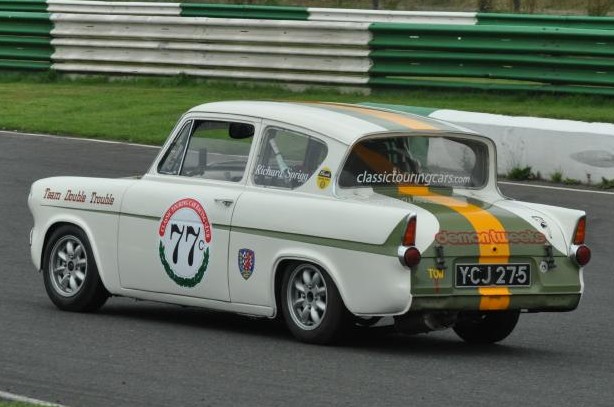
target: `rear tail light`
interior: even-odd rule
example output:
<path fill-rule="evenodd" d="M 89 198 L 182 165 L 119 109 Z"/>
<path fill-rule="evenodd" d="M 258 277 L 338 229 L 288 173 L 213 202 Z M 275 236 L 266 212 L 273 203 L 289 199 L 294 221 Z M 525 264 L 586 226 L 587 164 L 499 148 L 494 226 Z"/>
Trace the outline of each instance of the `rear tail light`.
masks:
<path fill-rule="evenodd" d="M 585 241 L 586 223 L 586 217 L 582 217 L 578 222 L 574 235 L 573 242 L 574 245 L 583 245 Z"/>
<path fill-rule="evenodd" d="M 413 216 L 409 218 L 403 238 L 403 240 L 402 244 L 407 247 L 416 245 L 415 244 L 416 228 L 416 218 L 417 217 Z"/>
<path fill-rule="evenodd" d="M 584 216 L 579 219 L 574 232 L 573 239 L 573 244 L 571 250 L 571 257 L 578 265 L 582 266 L 587 265 L 591 258 L 591 250 L 585 245 L 586 227 L 586 217 Z"/>
<path fill-rule="evenodd" d="M 403 257 L 404 262 L 405 266 L 410 267 L 410 268 L 418 265 L 421 259 L 421 254 L 419 250 L 414 247 L 410 247 L 405 250 Z"/>
<path fill-rule="evenodd" d="M 577 264 L 581 266 L 585 266 L 590 261 L 591 257 L 591 251 L 588 247 L 584 245 L 580 245 L 575 249 L 574 258 Z"/>
<path fill-rule="evenodd" d="M 416 228 L 417 224 L 415 215 L 409 217 L 403 237 L 402 244 L 399 248 L 398 255 L 401 264 L 406 267 L 411 268 L 418 265 L 421 259 L 421 252 L 415 247 L 416 239 Z"/>

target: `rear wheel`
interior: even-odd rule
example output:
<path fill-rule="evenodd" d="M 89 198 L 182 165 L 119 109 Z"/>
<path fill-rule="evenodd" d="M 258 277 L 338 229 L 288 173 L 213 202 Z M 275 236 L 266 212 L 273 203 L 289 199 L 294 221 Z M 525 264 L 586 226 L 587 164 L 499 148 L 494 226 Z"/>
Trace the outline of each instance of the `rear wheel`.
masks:
<path fill-rule="evenodd" d="M 469 343 L 484 344 L 499 342 L 509 336 L 517 324 L 519 317 L 519 311 L 497 311 L 495 312 L 483 312 L 461 313 L 458 320 L 453 329 L 460 338 Z"/>
<path fill-rule="evenodd" d="M 347 326 L 349 314 L 333 281 L 323 269 L 311 263 L 300 263 L 292 266 L 285 272 L 282 287 L 282 299 L 281 303 L 283 315 L 289 329 L 296 338 L 304 342 L 319 344 L 325 344 L 333 342 L 339 338 Z"/>
<path fill-rule="evenodd" d="M 96 263 L 87 237 L 81 229 L 71 225 L 65 225 L 60 227 L 52 233 L 45 248 L 43 263 L 43 271 L 44 283 L 48 296 L 55 305 L 62 310 L 78 312 L 86 312 L 98 310 L 106 301 L 109 295 L 102 283 L 99 276 Z"/>

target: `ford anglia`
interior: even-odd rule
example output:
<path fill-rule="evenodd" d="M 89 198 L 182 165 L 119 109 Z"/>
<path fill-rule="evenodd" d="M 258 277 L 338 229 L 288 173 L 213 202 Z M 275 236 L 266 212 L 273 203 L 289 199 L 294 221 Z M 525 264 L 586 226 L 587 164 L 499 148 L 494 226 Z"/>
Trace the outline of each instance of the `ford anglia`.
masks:
<path fill-rule="evenodd" d="M 35 267 L 42 272 L 45 288 L 52 302 L 63 311 L 96 311 L 113 295 L 268 317 L 280 316 L 297 339 L 313 343 L 330 343 L 352 326 L 368 326 L 387 316 L 401 332 L 416 333 L 452 328 L 465 342 L 492 343 L 505 339 L 515 327 L 521 313 L 569 311 L 577 307 L 583 291 L 583 268 L 590 259 L 590 249 L 584 244 L 586 219 L 583 211 L 512 200 L 501 195 L 497 185 L 496 147 L 491 140 L 460 127 L 389 108 L 327 103 L 240 102 L 205 103 L 190 110 L 181 118 L 149 170 L 140 177 L 116 179 L 65 177 L 40 179 L 32 185 L 28 201 L 35 222 L 31 234 L 31 254 Z"/>

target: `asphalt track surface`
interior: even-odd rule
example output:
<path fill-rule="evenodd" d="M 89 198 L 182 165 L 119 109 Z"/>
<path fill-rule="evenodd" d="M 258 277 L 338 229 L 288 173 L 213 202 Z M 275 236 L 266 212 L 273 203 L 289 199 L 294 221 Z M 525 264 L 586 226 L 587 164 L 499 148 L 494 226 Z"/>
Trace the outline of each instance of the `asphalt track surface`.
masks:
<path fill-rule="evenodd" d="M 363 332 L 338 347 L 311 346 L 296 342 L 282 324 L 272 321 L 114 297 L 97 314 L 77 314 L 58 311 L 46 297 L 41 277 L 34 269 L 29 258 L 28 235 L 32 221 L 25 203 L 31 181 L 56 174 L 110 177 L 127 176 L 145 172 L 157 149 L 70 139 L 0 133 L 0 390 L 72 406 L 130 406 L 257 405 L 302 406 L 338 405 L 355 406 L 413 405 L 496 406 L 614 406 L 614 321 L 612 310 L 614 291 L 614 252 L 612 242 L 614 195 L 554 190 L 520 186 L 501 186 L 506 195 L 519 199 L 585 209 L 588 213 L 588 241 L 595 257 L 585 271 L 586 292 L 579 309 L 573 312 L 523 315 L 514 333 L 501 344 L 485 347 L 466 346 L 450 331 L 408 337 L 380 330 Z"/>

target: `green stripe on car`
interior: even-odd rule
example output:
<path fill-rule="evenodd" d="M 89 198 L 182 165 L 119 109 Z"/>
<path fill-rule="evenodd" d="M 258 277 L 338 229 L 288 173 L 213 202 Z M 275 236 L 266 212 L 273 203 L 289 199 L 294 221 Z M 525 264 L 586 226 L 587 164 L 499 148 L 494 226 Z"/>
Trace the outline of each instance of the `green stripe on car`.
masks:
<path fill-rule="evenodd" d="M 388 104 L 366 102 L 357 104 L 364 106 L 397 111 L 427 117 L 438 109 L 423 107 L 408 106 L 404 105 Z"/>

